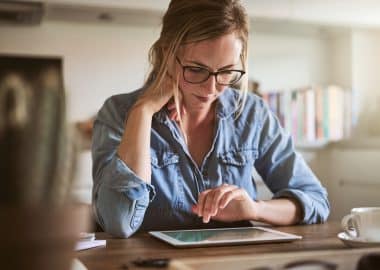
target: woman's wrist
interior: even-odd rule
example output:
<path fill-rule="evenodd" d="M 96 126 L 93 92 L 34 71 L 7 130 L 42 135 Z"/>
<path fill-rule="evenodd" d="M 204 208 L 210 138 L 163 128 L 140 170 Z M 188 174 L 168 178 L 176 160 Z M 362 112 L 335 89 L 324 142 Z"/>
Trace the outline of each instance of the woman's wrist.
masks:
<path fill-rule="evenodd" d="M 302 209 L 298 202 L 294 199 L 284 198 L 275 199 L 264 201 L 263 200 L 253 201 L 253 209 L 251 212 L 251 219 L 256 221 L 278 225 L 289 225 L 299 223 L 302 219 Z"/>
<path fill-rule="evenodd" d="M 154 108 L 145 102 L 143 101 L 138 101 L 136 104 L 131 107 L 131 109 L 128 115 L 135 114 L 140 117 L 147 117 L 152 118 L 154 114 L 156 111 Z"/>
<path fill-rule="evenodd" d="M 259 221 L 263 220 L 262 219 L 261 213 L 262 213 L 265 202 L 261 200 L 252 200 L 252 204 L 251 209 L 252 209 L 251 213 L 251 217 L 250 220 Z"/>

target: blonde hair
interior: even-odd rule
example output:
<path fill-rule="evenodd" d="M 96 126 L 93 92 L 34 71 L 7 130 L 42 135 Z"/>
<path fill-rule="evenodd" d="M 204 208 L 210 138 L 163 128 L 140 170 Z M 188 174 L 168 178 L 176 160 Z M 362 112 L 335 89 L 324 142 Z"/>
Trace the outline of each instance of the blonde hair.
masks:
<path fill-rule="evenodd" d="M 153 91 L 161 92 L 164 85 L 164 81 L 169 71 L 173 69 L 180 46 L 186 44 L 216 38 L 226 34 L 233 33 L 241 40 L 242 44 L 241 60 L 243 69 L 247 71 L 247 61 L 249 21 L 245 10 L 239 0 L 171 0 L 168 8 L 163 18 L 161 34 L 158 40 L 152 46 L 149 53 L 149 58 L 152 68 L 149 74 L 146 82 Z M 240 94 L 236 105 L 237 109 L 239 115 L 243 109 L 247 93 L 248 81 L 247 76 L 244 76 L 241 81 Z M 174 78 L 173 83 L 173 92 L 178 111 L 179 105 L 178 94 L 178 78 Z"/>

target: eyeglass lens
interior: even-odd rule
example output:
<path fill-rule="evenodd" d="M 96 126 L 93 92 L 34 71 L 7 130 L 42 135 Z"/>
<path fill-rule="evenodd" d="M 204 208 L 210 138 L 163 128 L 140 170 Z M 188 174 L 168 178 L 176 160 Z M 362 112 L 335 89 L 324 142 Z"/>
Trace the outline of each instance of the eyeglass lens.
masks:
<path fill-rule="evenodd" d="M 184 70 L 184 79 L 189 82 L 192 83 L 199 83 L 207 81 L 208 78 L 212 75 L 216 74 L 216 80 L 218 84 L 230 84 L 235 83 L 239 80 L 242 75 L 241 72 L 232 70 L 220 71 L 215 73 L 211 73 L 211 72 L 204 68 L 196 67 L 185 67 Z"/>

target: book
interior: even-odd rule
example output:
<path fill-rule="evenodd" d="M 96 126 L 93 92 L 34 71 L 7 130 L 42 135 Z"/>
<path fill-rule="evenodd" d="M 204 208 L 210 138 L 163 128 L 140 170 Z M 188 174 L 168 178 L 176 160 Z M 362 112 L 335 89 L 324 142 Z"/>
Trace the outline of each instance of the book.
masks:
<path fill-rule="evenodd" d="M 296 144 L 315 144 L 317 142 L 337 141 L 350 136 L 354 120 L 352 104 L 352 92 L 335 85 L 331 85 L 327 87 L 322 87 L 317 85 L 304 88 L 280 91 L 267 91 L 264 100 L 267 100 L 269 108 L 276 114 L 280 123 L 291 135 Z"/>
<path fill-rule="evenodd" d="M 314 89 L 310 88 L 305 91 L 305 124 L 304 122 L 306 135 L 305 137 L 306 141 L 307 141 L 311 142 L 316 140 L 316 106 L 315 93 Z"/>

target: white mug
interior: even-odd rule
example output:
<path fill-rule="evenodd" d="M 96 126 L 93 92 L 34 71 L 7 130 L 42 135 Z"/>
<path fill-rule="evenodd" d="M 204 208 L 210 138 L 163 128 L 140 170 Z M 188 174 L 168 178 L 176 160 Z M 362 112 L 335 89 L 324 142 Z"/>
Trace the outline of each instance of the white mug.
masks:
<path fill-rule="evenodd" d="M 347 234 L 353 238 L 357 238 L 364 241 L 375 242 L 380 242 L 380 207 L 361 207 L 359 208 L 353 208 L 350 214 L 343 217 L 341 224 L 343 229 Z"/>

